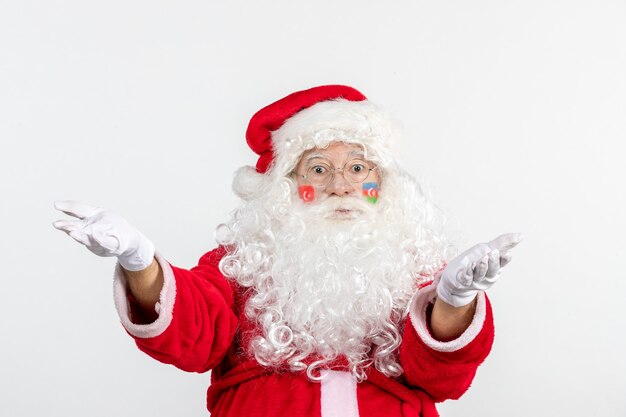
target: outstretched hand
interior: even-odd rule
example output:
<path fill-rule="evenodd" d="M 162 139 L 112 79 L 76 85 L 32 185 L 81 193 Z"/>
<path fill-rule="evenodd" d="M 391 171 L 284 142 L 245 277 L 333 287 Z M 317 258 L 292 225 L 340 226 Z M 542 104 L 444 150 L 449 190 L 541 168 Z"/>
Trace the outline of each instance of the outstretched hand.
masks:
<path fill-rule="evenodd" d="M 153 243 L 140 232 L 126 221 L 123 217 L 111 210 L 91 206 L 76 201 L 64 200 L 55 202 L 53 207 L 77 219 L 64 219 L 53 222 L 54 227 L 65 232 L 75 240 L 83 245 L 93 253 L 99 256 L 106 257 L 116 256 L 123 268 L 129 271 L 138 271 L 144 269 L 152 263 L 155 249 Z"/>
<path fill-rule="evenodd" d="M 460 307 L 471 303 L 479 291 L 484 291 L 491 287 L 497 280 L 503 267 L 509 263 L 512 256 L 511 251 L 524 237 L 519 233 L 504 234 L 489 242 L 475 245 L 452 260 L 443 271 L 437 290 L 438 296 L 447 303 L 455 307 Z"/>

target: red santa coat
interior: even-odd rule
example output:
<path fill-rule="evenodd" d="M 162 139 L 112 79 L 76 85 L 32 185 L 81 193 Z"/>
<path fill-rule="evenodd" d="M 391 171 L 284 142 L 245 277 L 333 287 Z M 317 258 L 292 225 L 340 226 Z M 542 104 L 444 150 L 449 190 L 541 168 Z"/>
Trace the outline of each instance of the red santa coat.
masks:
<path fill-rule="evenodd" d="M 325 369 L 322 383 L 310 381 L 304 373 L 278 372 L 263 368 L 246 354 L 242 336 L 253 327 L 242 312 L 245 302 L 239 287 L 224 278 L 217 266 L 225 250 L 218 248 L 202 256 L 197 266 L 189 270 L 174 267 L 157 253 L 156 258 L 163 270 L 164 285 L 155 308 L 159 317 L 149 324 L 134 307 L 121 266 L 116 265 L 114 289 L 116 305 L 122 324 L 141 350 L 156 359 L 190 372 L 205 372 L 213 369 L 212 382 L 207 392 L 207 407 L 213 417 L 272 417 L 276 416 L 305 417 L 432 417 L 438 415 L 434 403 L 458 398 L 468 389 L 477 369 L 491 350 L 494 332 L 491 308 L 485 293 L 479 293 L 476 312 L 469 328 L 456 340 L 445 342 L 436 341 L 429 332 L 428 317 L 436 293 L 434 283 L 421 288 L 412 299 L 399 355 L 404 374 L 399 378 L 390 378 L 371 368 L 366 380 L 358 384 L 350 372 Z"/>

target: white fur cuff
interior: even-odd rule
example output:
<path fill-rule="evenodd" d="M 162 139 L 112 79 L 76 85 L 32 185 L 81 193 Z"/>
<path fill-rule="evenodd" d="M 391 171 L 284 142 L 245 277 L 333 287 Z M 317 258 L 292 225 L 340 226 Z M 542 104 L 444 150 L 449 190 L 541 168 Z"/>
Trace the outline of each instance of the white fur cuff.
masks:
<path fill-rule="evenodd" d="M 442 342 L 435 339 L 429 334 L 427 320 L 426 311 L 429 304 L 433 303 L 436 297 L 436 287 L 438 280 L 417 292 L 410 304 L 410 309 L 409 313 L 411 321 L 419 337 L 426 345 L 434 350 L 442 352 L 453 352 L 461 349 L 469 344 L 481 332 L 486 316 L 486 304 L 485 295 L 482 291 L 478 293 L 476 311 L 469 327 L 457 339 L 446 342 Z"/>
<path fill-rule="evenodd" d="M 127 331 L 132 335 L 139 338 L 149 338 L 158 336 L 168 327 L 172 319 L 172 315 L 176 292 L 176 284 L 173 272 L 168 262 L 159 254 L 155 252 L 155 258 L 162 268 L 164 281 L 159 300 L 155 305 L 155 310 L 159 315 L 157 319 L 152 323 L 148 324 L 136 324 L 131 321 L 130 316 L 130 308 L 127 296 L 127 281 L 121 266 L 118 262 L 116 265 L 114 275 L 114 299 L 116 308 L 122 324 Z"/>

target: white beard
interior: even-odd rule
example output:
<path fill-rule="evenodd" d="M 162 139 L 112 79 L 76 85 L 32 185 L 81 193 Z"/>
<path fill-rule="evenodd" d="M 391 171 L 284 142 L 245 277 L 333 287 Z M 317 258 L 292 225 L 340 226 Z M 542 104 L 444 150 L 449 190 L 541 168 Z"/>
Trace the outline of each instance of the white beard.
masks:
<path fill-rule="evenodd" d="M 269 195 L 265 202 L 273 201 L 270 212 L 281 214 L 267 217 L 259 215 L 260 205 L 249 203 L 237 212 L 227 228 L 236 235 L 220 242 L 234 244 L 236 249 L 224 258 L 220 266 L 225 275 L 234 278 L 244 287 L 254 287 L 254 291 L 246 305 L 246 316 L 260 327 L 260 334 L 252 338 L 249 348 L 261 365 L 272 367 L 286 367 L 293 371 L 306 370 L 310 379 L 317 379 L 320 369 L 338 359 L 345 359 L 349 370 L 360 380 L 364 379 L 366 368 L 373 365 L 387 376 L 399 376 L 402 372 L 396 356 L 401 341 L 402 327 L 409 302 L 420 281 L 420 274 L 433 270 L 432 265 L 424 269 L 414 244 L 415 224 L 392 216 L 398 210 L 386 210 L 390 203 L 374 205 L 353 197 L 332 197 L 322 202 L 304 203 L 299 200 L 289 201 L 288 210 Z"/>

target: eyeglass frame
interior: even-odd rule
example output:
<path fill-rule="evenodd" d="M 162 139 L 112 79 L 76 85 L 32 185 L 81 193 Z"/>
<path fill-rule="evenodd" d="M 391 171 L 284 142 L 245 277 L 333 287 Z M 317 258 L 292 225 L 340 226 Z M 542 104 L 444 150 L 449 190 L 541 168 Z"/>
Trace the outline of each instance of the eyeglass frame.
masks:
<path fill-rule="evenodd" d="M 345 167 L 352 162 L 357 161 L 361 161 L 368 165 L 369 161 L 362 159 L 357 158 L 357 159 L 348 160 L 341 168 L 336 167 L 332 164 L 328 164 L 329 166 L 333 166 L 333 168 L 328 170 L 332 173 L 331 174 L 328 181 L 324 184 L 317 185 L 313 184 L 307 177 L 307 175 L 298 174 L 298 173 L 294 171 L 294 175 L 300 177 L 310 183 L 310 185 L 321 188 L 326 188 L 334 181 L 335 175 L 337 171 L 341 171 L 343 178 L 348 182 L 352 184 L 361 184 L 365 182 L 368 178 L 372 171 L 378 169 L 380 166 L 376 165 L 372 168 L 366 167 L 367 171 L 367 175 L 360 181 L 354 182 L 347 178 L 345 172 Z M 307 168 L 307 172 L 314 167 L 318 164 L 315 164 Z"/>

